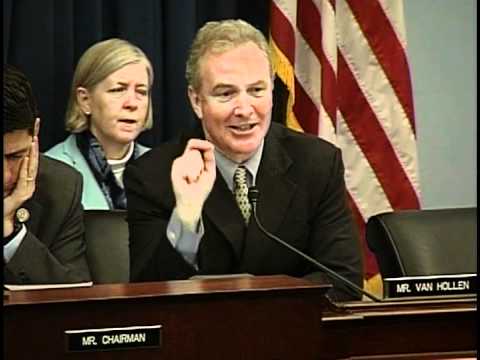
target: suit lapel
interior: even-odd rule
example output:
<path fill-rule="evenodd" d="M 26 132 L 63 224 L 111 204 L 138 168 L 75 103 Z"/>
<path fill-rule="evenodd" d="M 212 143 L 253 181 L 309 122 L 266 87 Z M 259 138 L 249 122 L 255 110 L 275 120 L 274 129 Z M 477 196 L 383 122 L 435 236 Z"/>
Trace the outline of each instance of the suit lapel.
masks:
<path fill-rule="evenodd" d="M 275 232 L 283 221 L 287 213 L 288 209 L 297 187 L 297 185 L 287 178 L 286 174 L 293 161 L 290 157 L 280 145 L 279 139 L 272 130 L 266 138 L 264 150 L 256 181 L 256 185 L 259 190 L 260 194 L 257 206 L 257 214 L 264 227 L 271 232 Z"/>
<path fill-rule="evenodd" d="M 259 197 L 257 205 L 257 216 L 259 220 L 266 229 L 273 234 L 277 234 L 282 223 L 284 223 L 293 198 L 297 189 L 297 185 L 287 178 L 287 172 L 291 165 L 292 161 L 289 155 L 280 145 L 281 140 L 275 133 L 273 128 L 267 136 L 261 163 L 257 176 L 256 185 L 259 191 Z M 245 247 L 240 269 L 241 272 L 246 272 L 261 273 L 262 265 L 274 245 L 272 240 L 265 237 L 253 223 L 253 218 L 250 223 L 245 241 Z"/>
<path fill-rule="evenodd" d="M 243 251 L 245 229 L 242 216 L 232 194 L 217 168 L 217 175 L 214 186 L 204 205 L 204 211 L 209 220 L 212 222 L 231 244 L 238 259 L 240 259 Z"/>

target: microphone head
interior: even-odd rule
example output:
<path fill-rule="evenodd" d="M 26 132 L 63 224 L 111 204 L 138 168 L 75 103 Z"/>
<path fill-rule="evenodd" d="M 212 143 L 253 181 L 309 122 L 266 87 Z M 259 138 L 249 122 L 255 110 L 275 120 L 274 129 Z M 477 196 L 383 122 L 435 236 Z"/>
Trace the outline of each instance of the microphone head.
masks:
<path fill-rule="evenodd" d="M 252 205 L 257 203 L 259 196 L 259 190 L 254 186 L 253 186 L 248 189 L 248 198 L 251 205 L 252 203 Z"/>

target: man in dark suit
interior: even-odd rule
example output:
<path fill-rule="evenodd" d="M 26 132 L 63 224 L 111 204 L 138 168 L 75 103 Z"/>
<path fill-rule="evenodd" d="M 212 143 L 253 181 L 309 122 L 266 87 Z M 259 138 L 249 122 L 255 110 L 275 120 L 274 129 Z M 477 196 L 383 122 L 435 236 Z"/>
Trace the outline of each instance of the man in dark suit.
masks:
<path fill-rule="evenodd" d="M 178 143 L 164 144 L 127 167 L 125 177 L 130 237 L 131 281 L 149 281 L 187 278 L 197 274 L 216 274 L 249 273 L 255 275 L 283 274 L 314 279 L 325 278 L 324 274 L 303 259 L 262 234 L 251 217 L 251 209 L 242 190 L 254 184 L 260 192 L 257 214 L 265 228 L 293 246 L 308 254 L 361 287 L 363 282 L 361 251 L 346 201 L 341 154 L 338 148 L 318 138 L 293 131 L 271 121 L 273 74 L 267 43 L 261 32 L 239 19 L 208 23 L 197 33 L 187 64 L 188 95 L 193 109 L 200 120 L 201 127 Z M 329 295 L 337 300 L 360 298 L 346 290 L 343 284 L 333 281 L 334 287 Z"/>
<path fill-rule="evenodd" d="M 81 206 L 82 182 L 81 175 L 72 168 L 59 162 L 39 155 L 38 139 L 39 121 L 36 105 L 30 84 L 24 74 L 11 66 L 5 64 L 4 69 L 3 95 L 4 99 L 3 137 L 4 143 L 4 182 L 3 186 L 4 198 L 4 244 L 3 248 L 4 262 L 4 283 L 9 284 L 28 284 L 69 283 L 89 281 L 91 276 L 86 262 L 83 219 L 83 210 Z"/>

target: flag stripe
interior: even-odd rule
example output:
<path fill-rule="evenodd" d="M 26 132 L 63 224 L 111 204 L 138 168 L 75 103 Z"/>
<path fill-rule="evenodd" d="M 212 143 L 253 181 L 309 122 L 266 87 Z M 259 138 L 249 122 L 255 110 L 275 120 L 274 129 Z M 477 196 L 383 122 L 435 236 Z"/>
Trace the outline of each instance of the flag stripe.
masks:
<path fill-rule="evenodd" d="M 419 183 L 417 175 L 417 159 L 415 138 L 408 119 L 389 81 L 384 74 L 382 66 L 378 62 L 353 15 L 346 1 L 339 1 L 337 10 L 338 14 L 338 28 L 339 48 L 355 77 L 356 81 L 364 96 L 369 103 L 377 118 L 378 123 L 383 129 L 394 150 L 397 157 L 417 195 L 419 198 Z M 363 96 L 355 93 L 350 95 Z M 409 206 L 408 201 L 404 206 Z"/>
<path fill-rule="evenodd" d="M 277 46 L 287 58 L 293 66 L 295 59 L 295 33 L 288 19 L 284 15 L 278 6 L 276 2 L 272 1 L 271 6 L 271 24 L 270 29 L 272 38 L 275 40 Z M 282 41 L 278 41 L 279 38 Z"/>
<path fill-rule="evenodd" d="M 315 4 L 309 0 L 299 0 L 297 11 L 297 24 L 299 29 L 306 41 L 317 57 L 321 65 L 321 101 L 328 115 L 332 122 L 334 129 L 335 127 L 336 101 L 336 91 L 335 87 L 336 81 L 335 73 L 324 53 L 322 35 L 322 28 L 317 25 L 322 23 L 321 16 Z"/>
<path fill-rule="evenodd" d="M 293 110 L 295 114 L 302 114 L 299 120 L 301 126 L 304 131 L 311 134 L 317 134 L 319 125 L 318 120 L 319 113 L 318 109 L 314 104 L 309 96 L 305 92 L 303 88 L 299 83 L 295 76 L 295 102 L 293 105 Z"/>
<path fill-rule="evenodd" d="M 359 211 L 365 222 L 370 217 L 379 213 L 391 211 L 392 207 L 373 169 L 358 145 L 355 138 L 349 129 L 345 121 L 340 114 L 338 117 L 337 135 L 338 145 L 342 150 L 342 156 L 345 168 L 345 180 L 348 190 L 355 201 Z"/>
<path fill-rule="evenodd" d="M 385 74 L 398 97 L 410 122 L 412 131 L 415 132 L 413 100 L 411 95 L 412 89 L 410 79 L 409 67 L 404 50 L 391 24 L 381 6 L 377 1 L 363 1 L 349 0 L 348 4 L 372 49 L 382 66 Z"/>
<path fill-rule="evenodd" d="M 379 0 L 379 4 L 382 8 L 389 20 L 403 48 L 406 54 L 407 48 L 406 30 L 403 8 L 403 1 Z"/>
<path fill-rule="evenodd" d="M 419 207 L 416 194 L 409 181 L 402 167 L 399 163 L 392 147 L 369 104 L 363 96 L 354 76 L 345 61 L 342 55 L 339 55 L 338 62 L 339 69 L 338 76 L 339 92 L 345 94 L 354 93 L 358 96 L 348 98 L 344 97 L 340 99 L 339 104 L 340 110 L 357 142 L 374 170 L 393 208 L 404 208 L 406 203 Z"/>

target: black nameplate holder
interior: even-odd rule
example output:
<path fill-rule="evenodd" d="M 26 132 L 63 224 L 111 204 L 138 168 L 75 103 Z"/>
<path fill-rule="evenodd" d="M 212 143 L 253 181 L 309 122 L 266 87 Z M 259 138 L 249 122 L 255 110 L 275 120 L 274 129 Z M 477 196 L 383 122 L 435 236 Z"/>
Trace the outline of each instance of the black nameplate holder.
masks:
<path fill-rule="evenodd" d="M 384 294 L 384 298 L 391 298 L 389 299 L 412 297 L 434 297 L 475 295 L 477 291 L 477 274 L 457 274 L 454 275 L 417 276 L 396 278 L 387 278 L 383 279 Z"/>
<path fill-rule="evenodd" d="M 110 328 L 91 329 L 69 330 L 65 330 L 66 342 L 66 352 L 96 351 L 117 350 L 123 350 L 135 348 L 150 348 L 161 347 L 162 340 L 161 335 L 162 325 L 152 325 L 150 326 L 137 326 Z"/>

